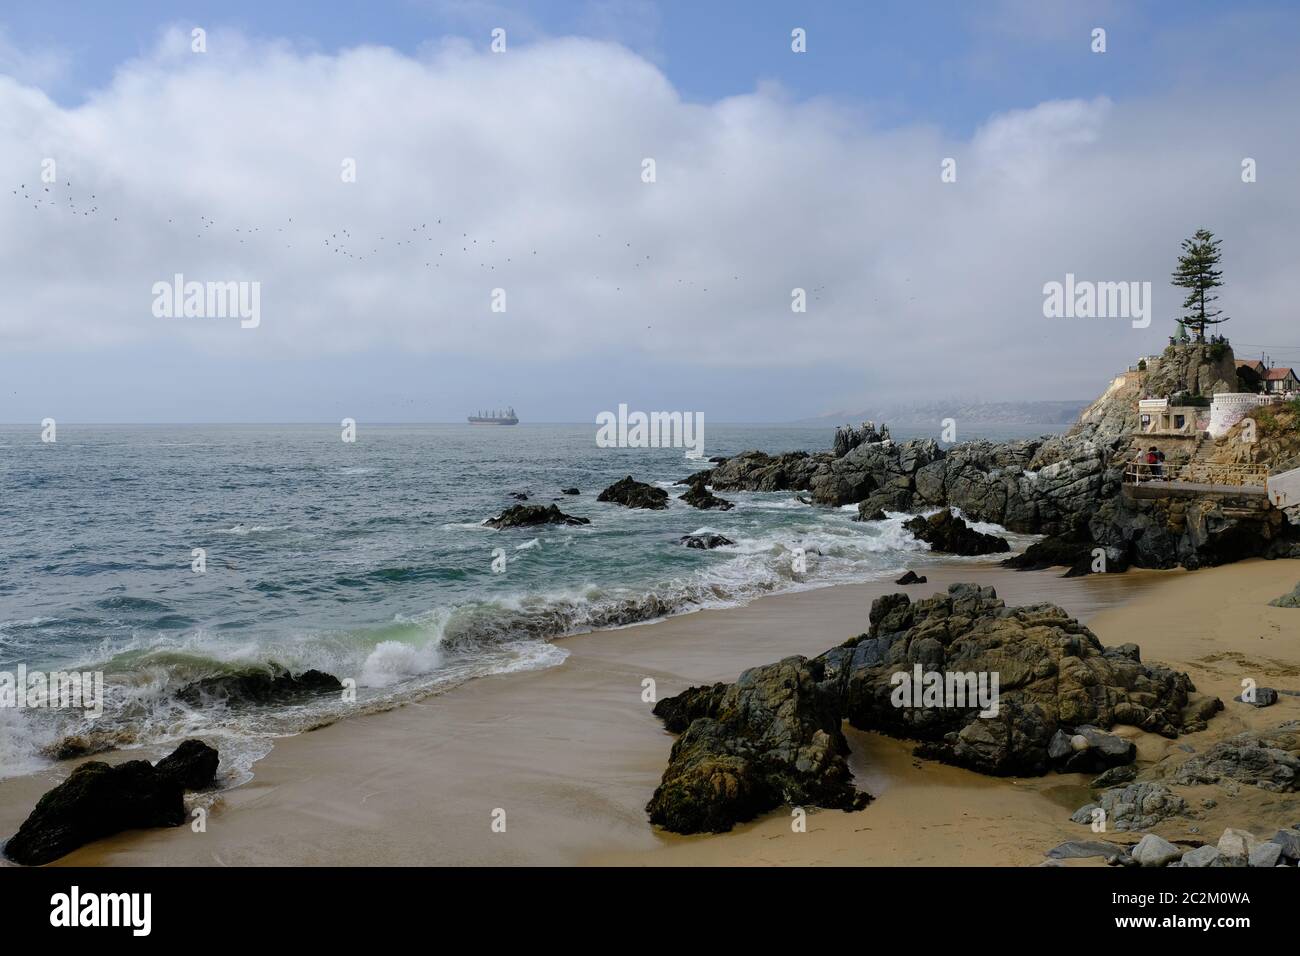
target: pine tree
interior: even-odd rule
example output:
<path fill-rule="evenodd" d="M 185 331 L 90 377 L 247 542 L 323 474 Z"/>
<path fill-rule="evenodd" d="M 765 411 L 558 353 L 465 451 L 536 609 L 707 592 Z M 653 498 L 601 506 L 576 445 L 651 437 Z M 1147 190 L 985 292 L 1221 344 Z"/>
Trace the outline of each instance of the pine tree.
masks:
<path fill-rule="evenodd" d="M 1218 298 L 1211 290 L 1222 286 L 1222 273 L 1217 267 L 1220 261 L 1220 240 L 1215 239 L 1212 233 L 1205 229 L 1198 229 L 1192 238 L 1182 241 L 1183 254 L 1179 256 L 1177 269 L 1172 276 L 1172 284 L 1190 290 L 1182 306 L 1186 312 L 1181 320 L 1187 328 L 1193 331 L 1198 341 L 1204 341 L 1207 326 L 1216 325 L 1228 320 L 1214 305 Z"/>

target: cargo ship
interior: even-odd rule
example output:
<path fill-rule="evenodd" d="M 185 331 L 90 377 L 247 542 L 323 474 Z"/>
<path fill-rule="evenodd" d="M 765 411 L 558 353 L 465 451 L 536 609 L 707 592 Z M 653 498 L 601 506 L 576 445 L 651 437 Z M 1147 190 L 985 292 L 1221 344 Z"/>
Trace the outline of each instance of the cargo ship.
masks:
<path fill-rule="evenodd" d="M 512 407 L 504 411 L 493 411 L 489 413 L 482 411 L 468 417 L 468 423 L 476 425 L 517 425 L 519 421 Z"/>

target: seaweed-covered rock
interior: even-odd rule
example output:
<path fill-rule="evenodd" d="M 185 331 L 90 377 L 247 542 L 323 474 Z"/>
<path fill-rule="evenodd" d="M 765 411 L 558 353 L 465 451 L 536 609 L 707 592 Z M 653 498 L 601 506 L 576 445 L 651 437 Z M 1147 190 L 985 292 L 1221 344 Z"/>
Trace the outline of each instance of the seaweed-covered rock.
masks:
<path fill-rule="evenodd" d="M 631 508 L 639 508 L 653 510 L 665 510 L 668 506 L 668 493 L 663 489 L 646 483 L 635 481 L 630 475 L 603 490 L 596 499 L 600 502 L 612 502 Z"/>
<path fill-rule="evenodd" d="M 669 765 L 647 808 L 651 822 L 677 833 L 721 832 L 783 804 L 850 810 L 864 807 L 870 796 L 855 790 L 846 759 L 848 748 L 834 703 L 818 686 L 824 675 L 820 663 L 793 656 L 777 663 L 745 670 L 735 684 L 689 689 L 685 694 L 660 701 L 655 709 L 670 729 L 684 729 L 672 749 Z"/>
<path fill-rule="evenodd" d="M 518 527 L 527 527 L 550 524 L 571 525 L 585 525 L 590 523 L 589 519 L 564 514 L 555 504 L 546 506 L 538 505 L 517 505 L 506 509 L 498 516 L 485 520 L 482 524 L 497 529 L 502 529 Z"/>
<path fill-rule="evenodd" d="M 77 767 L 65 781 L 42 796 L 17 833 L 3 846 L 6 857 L 22 865 L 41 865 L 57 859 L 87 843 L 129 829 L 178 826 L 186 821 L 183 790 L 210 785 L 217 761 L 217 752 L 196 740 L 187 740 L 171 755 L 154 766 L 144 760 L 129 761 L 115 766 L 93 760 Z"/>
<path fill-rule="evenodd" d="M 928 517 L 918 516 L 907 522 L 904 527 L 920 540 L 930 544 L 933 550 L 957 555 L 970 556 L 1005 552 L 1011 550 L 1008 542 L 1000 537 L 972 530 L 963 519 L 948 510 L 943 510 Z"/>

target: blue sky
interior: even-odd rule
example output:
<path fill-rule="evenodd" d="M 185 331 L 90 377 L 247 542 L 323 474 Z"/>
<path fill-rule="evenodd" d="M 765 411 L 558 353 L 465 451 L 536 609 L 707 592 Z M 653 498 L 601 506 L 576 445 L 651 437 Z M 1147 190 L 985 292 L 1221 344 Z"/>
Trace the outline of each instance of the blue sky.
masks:
<path fill-rule="evenodd" d="M 1294 181 L 1300 8 L 1290 3 L 869 2 L 478 2 L 474 0 L 291 3 L 199 2 L 47 3 L 0 9 L 0 185 L 26 183 L 49 155 L 77 173 L 57 202 L 82 200 L 81 183 L 121 217 L 81 220 L 16 201 L 0 208 L 0 276 L 9 291 L 0 319 L 0 420 L 219 421 L 331 420 L 343 413 L 374 420 L 458 420 L 466 409 L 510 402 L 531 420 L 586 420 L 618 405 L 704 411 L 711 420 L 789 420 L 901 398 L 923 385 L 928 397 L 1088 398 L 1117 370 L 1161 346 L 1176 304 L 1166 284 L 1179 239 L 1204 224 L 1224 235 L 1231 334 L 1251 343 L 1294 345 L 1293 229 L 1300 193 Z M 149 285 L 176 272 L 261 281 L 272 310 L 257 334 L 161 325 L 147 314 Z M 1158 321 L 1148 330 L 1048 325 L 1036 311 L 1042 284 L 1069 273 L 1157 285 Z M 370 242 L 405 227 L 408 211 L 501 253 L 439 274 L 418 255 L 375 255 L 365 268 L 304 254 L 348 222 Z M 265 233 L 294 221 L 295 246 L 252 248 L 230 231 L 220 246 L 175 225 L 201 216 Z M 519 303 L 509 321 L 485 328 L 478 306 L 494 283 L 505 283 Z M 813 309 L 794 326 L 782 304 L 795 284 L 812 289 Z M 355 154 L 364 173 L 356 189 L 339 193 L 331 169 Z M 658 155 L 665 175 L 649 192 L 634 176 L 643 155 Z M 959 188 L 939 189 L 936 164 L 948 155 L 963 163 Z M 506 28 L 513 59 L 495 61 L 486 50 L 490 29 Z M 207 30 L 211 52 L 196 59 L 186 47 L 192 26 Z M 1243 191 L 1238 166 L 1246 155 L 1259 159 L 1261 179 Z M 791 28 L 807 30 L 808 53 L 791 54 Z M 1105 55 L 1090 50 L 1092 28 L 1106 29 Z"/>

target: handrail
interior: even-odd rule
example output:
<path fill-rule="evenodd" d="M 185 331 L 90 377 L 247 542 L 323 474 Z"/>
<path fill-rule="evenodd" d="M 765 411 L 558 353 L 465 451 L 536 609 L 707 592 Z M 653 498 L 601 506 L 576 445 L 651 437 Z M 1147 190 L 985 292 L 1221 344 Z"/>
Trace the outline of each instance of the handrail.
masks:
<path fill-rule="evenodd" d="M 1227 485 L 1234 486 L 1265 485 L 1269 472 L 1268 466 L 1260 464 L 1238 463 L 1190 462 L 1176 469 L 1141 462 L 1129 461 L 1124 469 L 1124 482 L 1134 484 L 1149 482 L 1174 482 Z"/>

